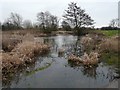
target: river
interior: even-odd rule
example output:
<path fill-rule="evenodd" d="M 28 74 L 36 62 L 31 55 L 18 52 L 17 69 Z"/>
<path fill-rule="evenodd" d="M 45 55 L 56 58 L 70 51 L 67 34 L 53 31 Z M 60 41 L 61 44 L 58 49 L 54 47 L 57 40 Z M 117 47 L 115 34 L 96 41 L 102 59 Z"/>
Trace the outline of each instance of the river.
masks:
<path fill-rule="evenodd" d="M 89 69 L 86 69 L 82 66 L 75 66 L 68 62 L 67 57 L 71 54 L 77 54 L 75 55 L 80 56 L 83 54 L 82 45 L 80 44 L 80 40 L 77 39 L 80 37 L 69 35 L 66 36 L 60 35 L 56 36 L 46 37 L 40 37 L 36 38 L 38 41 L 42 38 L 44 43 L 48 43 L 51 44 L 51 48 L 50 53 L 44 56 L 39 56 L 36 61 L 36 62 L 29 66 L 21 72 L 15 74 L 14 78 L 10 79 L 7 83 L 3 83 L 2 87 L 17 88 L 97 88 L 101 87 L 101 88 L 106 86 L 114 79 L 113 77 L 115 73 L 111 66 L 109 66 L 104 63 L 103 62 L 99 63 L 98 67 Z M 64 54 L 62 55 L 58 55 L 59 48 L 60 49 L 64 49 Z"/>

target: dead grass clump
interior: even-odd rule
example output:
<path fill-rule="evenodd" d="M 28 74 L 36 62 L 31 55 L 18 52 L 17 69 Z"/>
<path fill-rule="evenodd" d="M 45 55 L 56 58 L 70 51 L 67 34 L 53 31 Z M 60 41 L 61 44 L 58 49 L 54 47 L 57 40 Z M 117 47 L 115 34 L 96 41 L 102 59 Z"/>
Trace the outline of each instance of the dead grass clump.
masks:
<path fill-rule="evenodd" d="M 59 49 L 58 50 L 58 56 L 61 57 L 64 55 L 65 51 L 65 49 L 61 48 Z"/>
<path fill-rule="evenodd" d="M 2 70 L 2 53 L 0 53 L 0 73 Z"/>
<path fill-rule="evenodd" d="M 25 42 L 18 44 L 15 49 L 12 50 L 12 52 L 16 52 L 18 55 L 21 55 L 21 57 L 27 57 L 31 59 L 35 57 L 35 56 L 39 54 L 43 54 L 49 51 L 49 46 L 44 44 L 37 43 L 33 42 L 25 41 Z"/>
<path fill-rule="evenodd" d="M 12 35 L 3 33 L 2 38 L 2 49 L 6 52 L 10 52 L 17 44 L 22 42 L 21 38 L 20 38 L 16 35 Z"/>
<path fill-rule="evenodd" d="M 91 52 L 90 54 L 84 53 L 84 55 L 80 57 L 78 57 L 74 55 L 72 55 L 68 57 L 68 61 L 72 61 L 74 63 L 78 65 L 82 63 L 84 66 L 92 68 L 90 67 L 98 65 L 99 59 L 98 61 L 99 55 L 99 54 L 95 52 Z"/>
<path fill-rule="evenodd" d="M 34 53 L 37 54 L 46 54 L 50 49 L 49 45 L 37 43 L 36 44 L 34 48 Z"/>
<path fill-rule="evenodd" d="M 90 52 L 89 53 L 92 51 L 99 51 L 98 47 L 99 49 L 98 45 L 99 47 L 99 45 L 104 39 L 104 37 L 102 36 L 97 35 L 99 34 L 94 35 L 88 34 L 87 35 L 81 38 L 81 42 L 84 47 L 84 49 L 82 49 L 86 52 Z"/>
<path fill-rule="evenodd" d="M 13 39 L 9 38 L 8 40 L 8 38 L 4 38 L 3 40 L 2 38 L 2 49 L 6 52 L 10 52 L 13 48 L 14 50 L 14 48 L 17 44 L 21 42 L 21 40 Z"/>
<path fill-rule="evenodd" d="M 85 45 L 88 45 L 92 43 L 93 41 L 94 40 L 90 37 L 86 36 L 81 38 L 81 43 Z"/>
<path fill-rule="evenodd" d="M 2 50 L 0 50 L 0 62 L 2 63 L 1 67 L 3 76 L 3 81 L 10 77 L 11 79 L 11 75 L 12 75 L 18 71 L 16 70 L 20 70 L 28 65 L 29 65 L 34 62 L 35 62 L 35 60 L 36 56 L 40 54 L 41 55 L 43 55 L 49 52 L 50 48 L 49 45 L 45 44 L 43 44 L 43 40 L 39 39 L 38 41 L 34 41 L 35 36 L 33 35 L 37 32 L 27 31 L 22 31 L 24 30 L 20 31 L 20 30 L 18 31 L 9 31 L 3 32 L 2 39 Z M 36 34 L 38 35 L 41 33 Z"/>
<path fill-rule="evenodd" d="M 88 55 L 87 53 L 83 53 L 85 54 L 81 57 L 83 61 L 83 65 L 90 67 L 94 65 L 97 65 L 98 64 L 98 60 L 99 54 L 95 52 L 92 52 Z"/>
<path fill-rule="evenodd" d="M 81 58 L 76 56 L 72 54 L 72 56 L 71 54 L 68 58 L 68 61 L 72 62 L 78 65 L 78 64 L 82 63 L 82 62 Z"/>
<path fill-rule="evenodd" d="M 34 57 L 34 46 L 35 46 L 34 42 L 21 42 L 23 43 L 19 43 L 12 51 L 12 52 L 16 53 L 22 57 L 29 57 L 30 58 Z"/>
<path fill-rule="evenodd" d="M 19 57 L 19 55 L 15 54 L 14 55 L 11 55 L 10 53 L 2 53 L 2 70 L 3 70 L 3 72 L 6 71 L 6 73 L 12 70 L 13 71 L 15 69 L 18 68 L 19 66 L 23 64 L 22 58 Z M 13 69 L 13 70 L 12 69 Z M 7 70 L 7 71 L 6 71 Z"/>
<path fill-rule="evenodd" d="M 104 51 L 107 52 L 105 51 L 110 52 L 119 52 L 118 46 L 119 48 L 118 43 L 118 41 L 119 40 L 110 38 L 105 40 L 100 44 L 100 49 L 103 53 Z"/>
<path fill-rule="evenodd" d="M 15 72 L 13 71 L 22 66 L 26 66 L 26 65 L 35 61 L 35 59 L 34 59 L 37 55 L 46 53 L 47 52 L 50 50 L 48 45 L 44 45 L 43 43 L 43 45 L 36 43 L 27 41 L 25 42 L 20 43 L 10 52 L 6 52 L 1 54 L 2 56 L 2 68 L 3 74 L 5 74 L 11 72 Z"/>
<path fill-rule="evenodd" d="M 22 37 L 22 42 L 29 41 L 34 42 L 34 36 L 31 34 L 27 34 Z"/>
<path fill-rule="evenodd" d="M 97 44 L 98 44 L 96 39 L 92 39 L 94 38 L 89 35 L 86 36 L 81 38 L 81 44 L 85 47 L 82 49 L 86 52 L 90 52 L 89 53 L 94 50 L 96 50 Z"/>

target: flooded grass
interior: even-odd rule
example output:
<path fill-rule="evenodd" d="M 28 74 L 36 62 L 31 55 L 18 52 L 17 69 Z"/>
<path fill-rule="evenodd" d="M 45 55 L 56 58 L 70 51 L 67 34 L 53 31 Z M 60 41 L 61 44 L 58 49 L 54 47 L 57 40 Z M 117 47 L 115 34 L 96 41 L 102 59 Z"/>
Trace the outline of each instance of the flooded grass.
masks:
<path fill-rule="evenodd" d="M 118 58 L 118 53 L 111 52 L 109 53 L 104 53 L 102 54 L 100 59 L 104 62 L 109 65 L 116 65 L 120 64 L 120 62 Z"/>
<path fill-rule="evenodd" d="M 26 76 L 28 76 L 34 74 L 39 71 L 46 69 L 50 67 L 52 63 L 46 63 L 48 64 L 43 67 L 41 67 L 29 72 L 30 71 L 27 71 Z"/>

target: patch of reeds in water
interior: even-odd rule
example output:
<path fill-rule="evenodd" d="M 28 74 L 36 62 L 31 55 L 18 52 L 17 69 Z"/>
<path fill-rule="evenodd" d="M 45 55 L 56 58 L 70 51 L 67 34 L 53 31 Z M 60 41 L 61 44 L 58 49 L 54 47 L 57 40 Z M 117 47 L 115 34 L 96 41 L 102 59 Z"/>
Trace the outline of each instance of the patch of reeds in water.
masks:
<path fill-rule="evenodd" d="M 85 66 L 90 67 L 94 66 L 98 64 L 99 60 L 98 57 L 99 59 L 99 54 L 95 52 L 91 52 L 90 54 L 84 53 L 84 55 L 80 57 L 74 56 L 76 55 L 71 55 L 68 57 L 68 61 L 70 61 L 76 64 L 77 65 L 81 64 Z"/>

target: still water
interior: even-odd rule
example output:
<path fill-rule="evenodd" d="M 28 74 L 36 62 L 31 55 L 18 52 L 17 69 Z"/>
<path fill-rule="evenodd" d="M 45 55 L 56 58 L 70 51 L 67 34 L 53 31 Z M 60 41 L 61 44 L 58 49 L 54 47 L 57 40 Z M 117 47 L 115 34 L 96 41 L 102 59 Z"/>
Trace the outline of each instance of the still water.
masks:
<path fill-rule="evenodd" d="M 42 56 L 38 57 L 38 58 L 35 63 L 34 63 L 21 72 L 16 74 L 9 82 L 10 83 L 4 84 L 3 82 L 3 87 L 20 88 L 94 88 L 105 87 L 113 80 L 113 76 L 115 75 L 115 73 L 111 66 L 106 66 L 106 64 L 102 63 L 103 62 L 99 63 L 98 67 L 90 69 L 86 69 L 82 66 L 76 66 L 68 63 L 67 58 L 71 53 L 74 54 L 78 55 L 76 56 L 81 56 L 83 53 L 82 48 L 84 47 L 80 44 L 80 40 L 77 39 L 80 37 L 70 35 L 66 36 L 58 35 L 59 36 L 46 37 L 42 37 L 36 38 L 38 41 L 42 39 L 43 41 L 43 43 L 49 43 L 51 46 L 51 50 L 49 54 L 45 56 Z M 60 49 L 64 49 L 64 54 L 62 55 L 58 55 L 59 48 Z"/>

